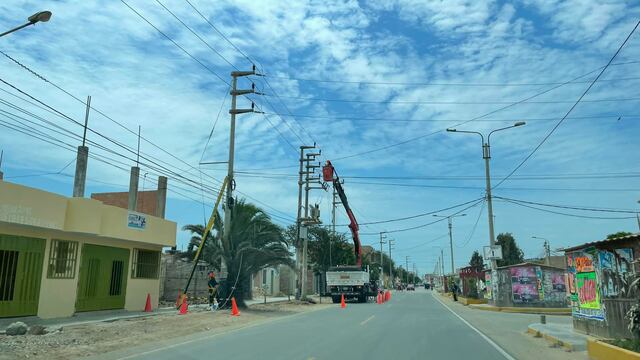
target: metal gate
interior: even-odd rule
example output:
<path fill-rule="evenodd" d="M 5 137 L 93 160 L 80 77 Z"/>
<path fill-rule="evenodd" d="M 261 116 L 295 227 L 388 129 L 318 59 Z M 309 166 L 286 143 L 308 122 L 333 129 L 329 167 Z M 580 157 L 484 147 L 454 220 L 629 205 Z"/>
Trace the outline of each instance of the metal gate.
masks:
<path fill-rule="evenodd" d="M 126 286 L 128 274 L 129 249 L 111 247 L 87 244 L 83 244 L 82 250 L 76 307 L 76 311 L 91 311 L 96 310 L 119 309 L 124 308 L 126 292 Z"/>
<path fill-rule="evenodd" d="M 45 245 L 45 240 L 18 236 L 0 234 L 0 317 L 37 315 Z"/>

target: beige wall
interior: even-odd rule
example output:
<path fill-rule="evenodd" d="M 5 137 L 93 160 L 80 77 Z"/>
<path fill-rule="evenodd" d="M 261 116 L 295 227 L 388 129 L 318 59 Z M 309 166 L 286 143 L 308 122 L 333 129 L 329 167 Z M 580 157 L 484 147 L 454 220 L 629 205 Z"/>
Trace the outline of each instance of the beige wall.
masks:
<path fill-rule="evenodd" d="M 6 182 L 0 180 L 0 223 L 29 225 L 34 227 L 58 230 L 73 233 L 80 233 L 165 246 L 175 246 L 177 226 L 175 222 L 169 221 L 153 216 L 145 215 L 147 223 L 145 229 L 135 229 L 127 227 L 128 210 L 104 204 L 97 200 L 82 198 L 69 198 L 40 190 Z"/>
<path fill-rule="evenodd" d="M 77 234 L 45 229 L 35 229 L 20 225 L 11 225 L 0 223 L 0 234 L 5 234 L 46 239 L 46 243 L 37 316 L 43 319 L 72 316 L 75 312 L 75 304 L 77 296 L 77 292 L 82 249 L 83 244 L 91 244 L 125 248 L 130 250 L 135 248 L 159 251 L 163 250 L 161 246 L 114 239 L 110 239 L 84 234 Z M 51 243 L 52 239 L 79 241 L 75 275 L 75 279 L 53 279 L 47 278 L 47 268 Z M 147 293 L 151 294 L 152 308 L 157 309 L 158 303 L 160 279 L 135 279 L 131 277 L 132 265 L 132 251 L 130 251 L 128 268 L 125 304 L 125 310 L 132 311 L 140 311 L 144 309 Z"/>

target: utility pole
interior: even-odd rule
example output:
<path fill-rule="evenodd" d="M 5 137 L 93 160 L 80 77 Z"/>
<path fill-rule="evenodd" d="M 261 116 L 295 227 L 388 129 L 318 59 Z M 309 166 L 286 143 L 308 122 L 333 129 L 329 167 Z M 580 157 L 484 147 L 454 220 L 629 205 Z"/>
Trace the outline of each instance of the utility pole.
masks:
<path fill-rule="evenodd" d="M 300 300 L 301 293 L 302 271 L 302 251 L 301 236 L 302 214 L 303 205 L 302 200 L 303 186 L 305 183 L 303 180 L 305 159 L 304 152 L 306 150 L 315 148 L 315 142 L 313 146 L 304 145 L 300 146 L 299 170 L 298 191 L 298 205 L 297 210 L 296 233 L 296 238 L 297 242 L 296 247 L 296 291 L 295 298 Z"/>
<path fill-rule="evenodd" d="M 334 238 L 336 235 L 336 205 L 339 204 L 336 200 L 337 200 L 337 194 L 335 188 L 336 187 L 332 187 L 332 231 Z M 331 237 L 329 240 L 329 261 L 331 267 L 332 265 L 332 250 Z"/>
<path fill-rule="evenodd" d="M 523 121 L 517 121 L 513 125 L 493 130 L 487 135 L 486 143 L 483 133 L 473 131 L 463 131 L 452 128 L 445 129 L 447 132 L 470 133 L 480 135 L 482 142 L 483 154 L 483 158 L 485 161 L 486 196 L 488 214 L 490 245 L 491 247 L 495 246 L 494 219 L 492 204 L 490 172 L 490 137 L 494 132 L 501 131 L 525 125 L 527 124 Z M 495 284 L 495 280 L 497 267 L 497 263 L 496 259 L 491 259 L 492 283 Z M 493 298 L 496 298 L 497 287 L 494 287 L 494 293 Z"/>
<path fill-rule="evenodd" d="M 383 263 L 383 244 L 387 243 L 383 240 L 387 237 L 384 234 L 384 232 L 380 232 L 380 279 L 382 283 L 383 289 L 384 287 L 384 279 L 383 268 L 384 270 Z"/>
<path fill-rule="evenodd" d="M 392 257 L 391 252 L 394 239 L 388 239 L 389 253 L 389 259 L 390 257 L 389 266 L 390 284 L 390 288 L 394 288 L 394 282 L 392 260 L 391 262 Z"/>
<path fill-rule="evenodd" d="M 455 274 L 455 270 L 454 255 L 453 249 L 452 228 L 452 218 L 455 217 L 459 217 L 466 216 L 466 214 L 459 214 L 447 216 L 444 216 L 435 214 L 432 216 L 436 217 L 447 218 L 448 224 L 448 228 L 450 241 L 451 261 L 451 275 Z"/>
<path fill-rule="evenodd" d="M 444 249 L 440 248 L 441 252 L 441 260 L 442 260 L 440 264 L 441 266 L 442 282 L 443 290 L 444 292 L 445 286 L 445 279 L 444 262 L 444 255 L 443 250 Z"/>
<path fill-rule="evenodd" d="M 237 109 L 237 96 L 254 93 L 254 86 L 250 89 L 237 90 L 237 78 L 255 74 L 255 64 L 251 71 L 231 71 L 232 82 L 230 94 L 231 96 L 230 124 L 229 155 L 227 181 L 226 198 L 224 210 L 223 231 L 223 242 L 228 245 L 230 241 L 231 226 L 232 220 L 232 213 L 234 204 L 233 191 L 235 189 L 234 170 L 235 133 L 236 115 L 246 113 L 254 112 L 254 106 L 253 102 L 250 109 Z M 226 264 L 221 263 L 221 272 L 226 273 Z"/>
<path fill-rule="evenodd" d="M 544 240 L 543 246 L 545 255 L 545 263 L 546 265 L 550 265 L 550 244 L 548 239 L 540 237 L 534 236 L 531 238 Z"/>
<path fill-rule="evenodd" d="M 405 257 L 406 273 L 407 273 L 406 276 L 406 284 L 408 284 L 409 278 L 409 269 L 408 264 L 409 256 L 407 256 Z"/>
<path fill-rule="evenodd" d="M 314 153 L 305 153 L 305 150 L 313 149 L 317 146 L 315 144 L 312 146 L 300 146 L 300 162 L 298 215 L 297 228 L 298 250 L 296 260 L 298 267 L 297 275 L 299 279 L 297 286 L 296 299 L 302 299 L 306 298 L 307 288 L 306 280 L 307 274 L 307 256 L 308 238 L 306 234 L 306 225 L 317 223 L 317 219 L 311 219 L 309 216 L 309 191 L 313 189 L 326 189 L 323 187 L 314 187 L 310 186 L 312 178 L 310 175 L 314 174 L 316 169 L 320 167 L 320 163 L 317 165 L 312 165 L 311 162 L 315 161 L 317 156 L 321 156 L 321 151 Z M 302 190 L 303 184 L 305 189 L 304 204 L 302 204 Z M 300 228 L 305 227 L 305 236 L 301 236 L 302 232 Z M 301 214 L 304 207 L 304 215 Z M 302 242 L 302 249 L 299 248 Z M 318 178 L 318 183 L 322 184 Z"/>

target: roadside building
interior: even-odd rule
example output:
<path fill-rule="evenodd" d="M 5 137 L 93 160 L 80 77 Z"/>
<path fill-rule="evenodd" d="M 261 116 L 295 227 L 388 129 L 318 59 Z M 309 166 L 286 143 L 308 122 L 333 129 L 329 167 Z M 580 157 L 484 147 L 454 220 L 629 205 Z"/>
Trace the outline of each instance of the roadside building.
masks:
<path fill-rule="evenodd" d="M 524 263 L 497 268 L 497 279 L 494 279 L 490 276 L 485 279 L 491 283 L 487 285 L 487 289 L 498 286 L 496 291 L 488 295 L 491 299 L 493 305 L 504 307 L 526 307 L 557 308 L 568 307 L 568 303 L 566 294 L 565 275 L 565 269 L 534 263 L 526 262 Z"/>
<path fill-rule="evenodd" d="M 0 317 L 10 317 L 36 315 L 42 318 L 67 317 L 77 312 L 109 309 L 144 310 L 147 294 L 151 296 L 152 307 L 157 307 L 159 294 L 159 269 L 161 249 L 166 246 L 175 246 L 176 223 L 153 216 L 103 204 L 101 201 L 79 197 L 70 198 L 45 191 L 6 182 L 0 180 Z"/>
<path fill-rule="evenodd" d="M 467 297 L 474 298 L 476 299 L 483 298 L 484 292 L 484 283 L 485 273 L 482 267 L 472 266 L 468 266 L 459 269 L 458 272 L 461 285 L 460 288 L 462 297 Z"/>
<path fill-rule="evenodd" d="M 193 263 L 192 259 L 183 257 L 176 253 L 162 253 L 160 276 L 160 300 L 172 303 L 176 301 L 180 292 L 185 286 L 193 267 Z M 189 291 L 189 300 L 191 303 L 198 302 L 208 302 L 208 283 L 209 279 L 208 274 L 211 270 L 215 272 L 219 282 L 221 280 L 218 273 L 211 265 L 206 262 L 201 260 L 196 268 L 191 281 Z"/>
<path fill-rule="evenodd" d="M 252 275 L 251 280 L 251 287 L 254 296 L 258 295 L 275 296 L 280 294 L 280 273 L 278 267 L 267 267 L 257 272 Z"/>
<path fill-rule="evenodd" d="M 626 236 L 587 243 L 571 248 L 565 249 L 568 267 L 568 290 L 570 297 L 574 329 L 585 333 L 607 338 L 631 338 L 632 334 L 627 330 L 628 320 L 624 317 L 632 305 L 638 302 L 639 294 L 630 287 L 632 282 L 640 273 L 640 265 L 637 260 L 640 253 L 640 233 Z"/>

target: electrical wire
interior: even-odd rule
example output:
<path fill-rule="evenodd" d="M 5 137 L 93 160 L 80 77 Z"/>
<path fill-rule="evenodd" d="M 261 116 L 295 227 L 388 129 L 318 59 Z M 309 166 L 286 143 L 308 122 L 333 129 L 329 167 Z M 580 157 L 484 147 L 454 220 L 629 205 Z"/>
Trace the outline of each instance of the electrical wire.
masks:
<path fill-rule="evenodd" d="M 471 231 L 467 237 L 465 243 L 460 246 L 454 243 L 458 248 L 463 248 L 470 242 L 474 235 L 478 224 L 481 217 L 483 213 L 486 203 L 486 198 L 482 203 L 480 210 Z"/>
<path fill-rule="evenodd" d="M 624 217 L 607 217 L 595 216 L 581 215 L 565 213 L 536 207 L 509 200 L 499 199 L 498 201 L 510 203 L 519 206 L 536 210 L 553 214 L 566 216 L 578 218 L 592 219 L 613 220 L 636 219 L 636 216 Z"/>
<path fill-rule="evenodd" d="M 557 123 L 545 136 L 533 150 L 504 178 L 499 181 L 493 188 L 497 188 L 524 165 L 553 134 L 577 106 L 581 102 L 587 102 L 583 99 L 602 75 L 612 63 L 634 33 L 640 24 L 639 20 L 613 55 L 607 64 L 602 69 L 580 96 L 573 104 L 562 118 Z"/>
<path fill-rule="evenodd" d="M 639 214 L 640 211 L 635 210 L 626 210 L 610 208 L 603 208 L 585 207 L 564 205 L 552 204 L 535 202 L 515 199 L 497 196 L 492 196 L 492 198 L 500 199 L 515 202 L 533 205 L 566 209 L 587 211 L 598 212 L 616 213 Z"/>

